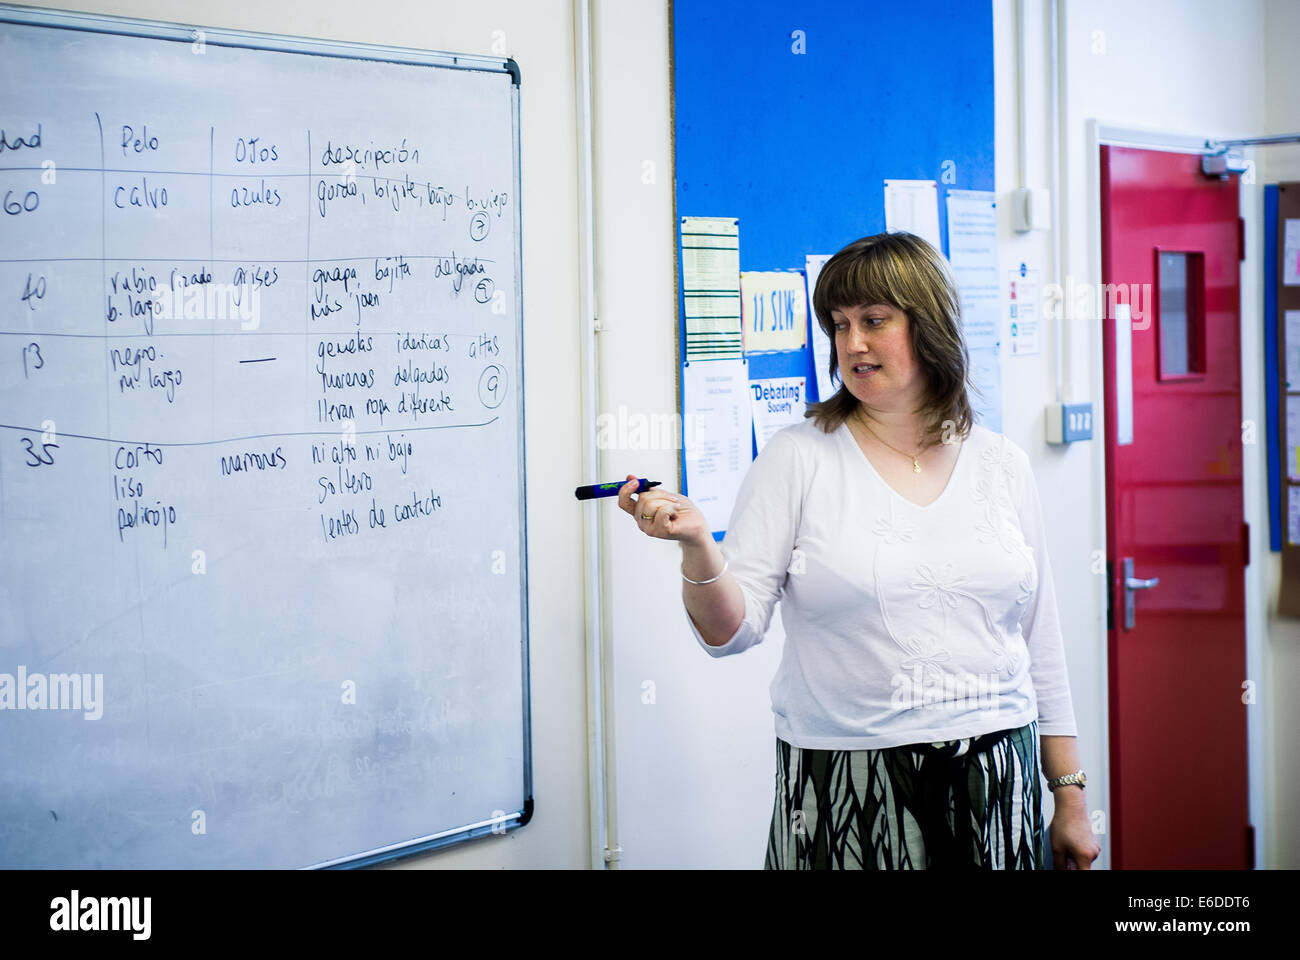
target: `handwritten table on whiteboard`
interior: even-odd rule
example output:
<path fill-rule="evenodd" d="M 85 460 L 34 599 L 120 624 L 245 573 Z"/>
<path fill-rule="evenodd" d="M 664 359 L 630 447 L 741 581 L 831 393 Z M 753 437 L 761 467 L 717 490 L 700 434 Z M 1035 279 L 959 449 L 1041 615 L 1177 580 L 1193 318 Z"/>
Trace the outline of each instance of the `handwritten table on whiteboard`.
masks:
<path fill-rule="evenodd" d="M 0 834 L 0 866 L 309 866 L 496 827 L 521 810 L 529 789 L 516 72 L 445 54 L 391 63 L 368 48 L 218 34 L 101 18 L 76 30 L 48 14 L 23 14 L 49 22 L 0 23 L 0 198 Z"/>

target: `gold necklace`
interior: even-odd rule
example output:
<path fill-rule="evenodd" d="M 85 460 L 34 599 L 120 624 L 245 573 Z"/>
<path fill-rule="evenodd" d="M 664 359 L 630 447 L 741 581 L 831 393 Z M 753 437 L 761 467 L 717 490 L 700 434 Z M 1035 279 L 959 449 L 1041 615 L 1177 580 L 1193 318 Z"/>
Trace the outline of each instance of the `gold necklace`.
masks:
<path fill-rule="evenodd" d="M 910 458 L 913 463 L 913 471 L 918 474 L 922 472 L 918 459 L 919 453 L 915 455 L 908 454 L 884 441 L 870 427 L 865 418 L 860 415 L 860 408 L 855 412 L 859 414 L 859 420 L 868 431 L 878 440 L 892 450 Z M 928 448 L 923 447 L 921 452 Z"/>

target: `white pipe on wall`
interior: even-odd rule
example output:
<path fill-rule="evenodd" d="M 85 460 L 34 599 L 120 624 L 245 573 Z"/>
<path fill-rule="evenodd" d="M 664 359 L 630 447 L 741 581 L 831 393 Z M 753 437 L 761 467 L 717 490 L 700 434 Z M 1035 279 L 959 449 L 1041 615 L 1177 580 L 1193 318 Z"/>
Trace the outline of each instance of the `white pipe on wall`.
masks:
<path fill-rule="evenodd" d="M 582 382 L 582 459 L 584 483 L 603 482 L 602 461 L 597 442 L 600 386 L 595 284 L 594 167 L 592 127 L 592 62 L 589 0 L 575 0 L 573 9 L 575 37 L 576 114 L 578 139 L 579 293 L 579 315 Z M 589 856 L 591 869 L 606 868 L 606 813 L 604 638 L 603 514 L 599 501 L 583 503 L 584 606 L 587 708 L 588 797 L 590 815 Z"/>
<path fill-rule="evenodd" d="M 1017 105 L 1018 131 L 1017 186 L 1022 189 L 1028 186 L 1028 126 L 1026 112 L 1026 86 L 1027 82 L 1026 69 L 1026 56 L 1027 40 L 1025 16 L 1026 0 L 1017 0 Z"/>
<path fill-rule="evenodd" d="M 1050 185 L 1054 214 L 1052 227 L 1053 241 L 1053 281 L 1061 291 L 1068 287 L 1063 272 L 1066 203 L 1061 192 L 1061 157 L 1062 115 L 1060 73 L 1064 65 L 1060 42 L 1060 23 L 1063 0 L 1048 0 L 1050 20 L 1050 76 L 1051 156 Z M 1056 403 L 1064 402 L 1064 341 L 1069 305 L 1063 297 L 1054 337 L 1054 353 Z"/>

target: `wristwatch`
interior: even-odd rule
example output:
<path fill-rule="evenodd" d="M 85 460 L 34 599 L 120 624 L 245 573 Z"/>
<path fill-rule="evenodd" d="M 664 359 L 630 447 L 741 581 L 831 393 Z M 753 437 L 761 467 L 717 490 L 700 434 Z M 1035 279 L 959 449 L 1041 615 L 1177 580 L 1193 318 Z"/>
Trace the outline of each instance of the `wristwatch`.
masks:
<path fill-rule="evenodd" d="M 1073 773 L 1054 778 L 1048 779 L 1047 783 L 1049 790 L 1054 792 L 1057 788 L 1065 785 L 1076 784 L 1082 788 L 1086 783 L 1086 777 L 1084 771 L 1081 769 Z"/>

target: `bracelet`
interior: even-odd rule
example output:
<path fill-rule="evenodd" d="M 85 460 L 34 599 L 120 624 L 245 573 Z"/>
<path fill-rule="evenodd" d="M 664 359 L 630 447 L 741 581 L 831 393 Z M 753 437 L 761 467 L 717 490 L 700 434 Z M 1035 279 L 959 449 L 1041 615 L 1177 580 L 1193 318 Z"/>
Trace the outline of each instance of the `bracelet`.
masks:
<path fill-rule="evenodd" d="M 1068 785 L 1078 785 L 1082 790 L 1085 789 L 1086 777 L 1085 772 L 1081 769 L 1073 773 L 1054 778 L 1049 778 L 1047 782 L 1049 791 L 1053 792 L 1060 787 Z"/>
<path fill-rule="evenodd" d="M 724 556 L 724 566 L 718 575 L 708 580 L 696 581 L 686 577 L 683 571 L 682 578 L 690 583 L 699 585 L 708 584 L 716 581 L 722 577 L 727 571 L 730 562 Z"/>

